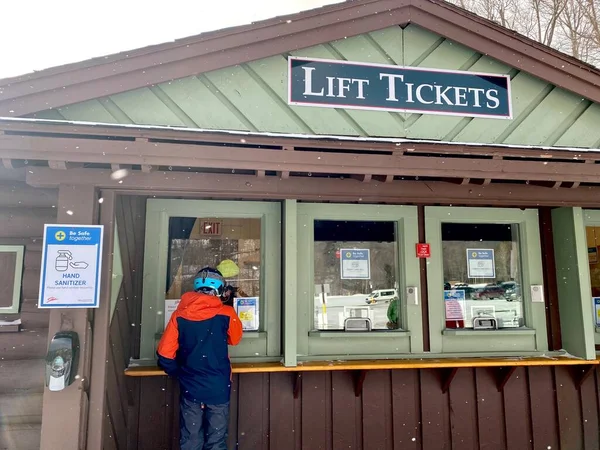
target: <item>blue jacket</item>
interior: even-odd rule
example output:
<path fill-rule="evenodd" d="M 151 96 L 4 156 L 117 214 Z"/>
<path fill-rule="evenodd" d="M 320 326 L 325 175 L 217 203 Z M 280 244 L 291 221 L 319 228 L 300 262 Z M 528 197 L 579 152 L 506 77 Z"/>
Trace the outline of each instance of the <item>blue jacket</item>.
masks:
<path fill-rule="evenodd" d="M 179 378 L 182 395 L 190 401 L 208 404 L 223 404 L 230 400 L 231 375 L 231 366 L 228 354 L 228 345 L 238 345 L 242 336 L 242 325 L 234 309 L 230 306 L 223 305 L 219 297 L 193 292 L 184 294 L 176 310 L 173 314 L 159 343 L 157 352 L 159 365 L 168 375 Z"/>

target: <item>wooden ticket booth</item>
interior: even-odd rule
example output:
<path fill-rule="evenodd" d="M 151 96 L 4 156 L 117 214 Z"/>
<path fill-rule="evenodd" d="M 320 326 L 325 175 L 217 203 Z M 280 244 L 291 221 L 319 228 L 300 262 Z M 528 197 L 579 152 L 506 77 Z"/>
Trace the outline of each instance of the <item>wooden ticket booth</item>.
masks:
<path fill-rule="evenodd" d="M 0 81 L 0 263 L 5 287 L 0 288 L 0 448 L 178 449 L 178 386 L 156 366 L 156 346 L 179 297 L 201 265 L 237 266 L 226 278 L 242 292 L 236 306 L 245 326 L 242 343 L 231 350 L 234 376 L 229 448 L 250 449 L 436 449 L 440 448 L 583 449 L 599 447 L 599 320 L 600 170 L 600 71 L 441 1 L 355 1 Z M 100 305 L 96 309 L 37 309 L 43 224 L 102 224 L 104 232 Z M 61 330 L 77 331 L 81 344 L 78 376 L 74 384 L 56 393 L 44 386 L 43 373 L 48 340 Z"/>

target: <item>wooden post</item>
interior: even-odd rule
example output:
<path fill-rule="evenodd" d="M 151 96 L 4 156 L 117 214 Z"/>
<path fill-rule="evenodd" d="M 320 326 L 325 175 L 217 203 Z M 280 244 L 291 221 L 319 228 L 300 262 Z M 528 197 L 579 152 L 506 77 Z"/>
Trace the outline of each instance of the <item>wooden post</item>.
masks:
<path fill-rule="evenodd" d="M 114 231 L 116 226 L 115 211 L 116 196 L 113 190 L 102 194 L 103 202 L 100 208 L 100 222 L 104 227 L 104 232 L 101 287 L 99 303 L 99 307 L 94 313 L 90 386 L 89 399 L 89 411 L 87 441 L 86 450 L 103 450 L 103 426 L 105 414 L 105 396 L 107 366 L 106 362 L 109 346 L 112 281 L 114 238 Z"/>
<path fill-rule="evenodd" d="M 52 392 L 44 388 L 42 417 L 41 444 L 41 450 L 79 450 L 85 448 L 85 438 L 87 431 L 88 401 L 88 391 L 90 371 L 91 341 L 91 327 L 90 323 L 91 309 L 54 309 L 50 313 L 48 343 L 52 339 L 56 332 L 70 330 L 78 332 L 80 343 L 80 350 L 78 376 L 76 380 L 62 391 Z M 81 186 L 69 185 L 60 185 L 59 191 L 57 223 L 79 225 L 96 223 L 97 201 L 94 186 L 90 185 Z"/>
<path fill-rule="evenodd" d="M 283 310 L 284 318 L 284 348 L 283 357 L 285 366 L 297 366 L 297 324 L 296 320 L 297 310 L 297 204 L 296 200 L 285 200 L 283 214 L 284 212 L 283 223 L 284 231 L 283 235 L 284 279 L 283 278 L 284 288 Z"/>

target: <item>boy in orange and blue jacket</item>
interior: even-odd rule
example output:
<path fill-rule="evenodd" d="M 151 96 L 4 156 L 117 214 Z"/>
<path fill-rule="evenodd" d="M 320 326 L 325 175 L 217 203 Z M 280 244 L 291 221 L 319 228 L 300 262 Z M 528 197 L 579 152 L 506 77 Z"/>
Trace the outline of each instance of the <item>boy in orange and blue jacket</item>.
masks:
<path fill-rule="evenodd" d="M 218 270 L 206 267 L 197 273 L 194 282 L 194 292 L 185 293 L 171 318 L 159 343 L 157 352 L 159 366 L 170 376 L 178 378 L 180 385 L 180 445 L 182 450 L 227 450 L 227 438 L 231 382 L 231 368 L 228 352 L 228 345 L 237 345 L 242 337 L 242 324 L 233 307 L 222 304 L 221 297 L 224 287 L 223 277 Z"/>

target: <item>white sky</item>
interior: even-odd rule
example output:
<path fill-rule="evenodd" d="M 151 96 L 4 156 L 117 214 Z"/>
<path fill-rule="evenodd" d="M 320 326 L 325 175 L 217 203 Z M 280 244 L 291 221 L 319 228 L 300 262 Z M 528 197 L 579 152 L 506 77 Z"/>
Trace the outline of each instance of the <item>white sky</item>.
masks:
<path fill-rule="evenodd" d="M 145 0 L 104 0 L 100 2 L 83 2 L 79 0 L 40 0 L 0 1 L 0 79 L 64 64 L 161 43 L 207 31 L 219 29 L 336 3 L 341 0 Z"/>

